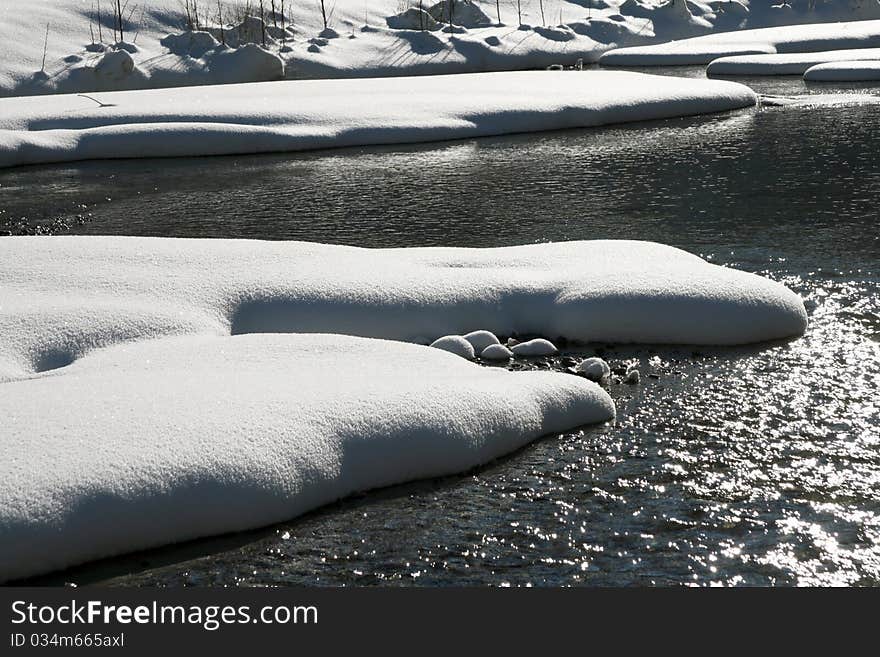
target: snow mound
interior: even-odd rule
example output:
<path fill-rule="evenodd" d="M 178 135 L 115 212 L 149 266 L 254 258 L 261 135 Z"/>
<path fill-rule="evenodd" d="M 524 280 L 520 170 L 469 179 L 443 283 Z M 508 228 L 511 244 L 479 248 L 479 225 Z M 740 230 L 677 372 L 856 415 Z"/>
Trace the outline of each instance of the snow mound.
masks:
<path fill-rule="evenodd" d="M 480 354 L 488 347 L 492 345 L 501 344 L 496 335 L 489 331 L 482 330 L 478 330 L 466 334 L 462 337 L 472 345 L 475 353 Z"/>
<path fill-rule="evenodd" d="M 447 24 L 451 22 L 455 25 L 467 28 L 489 27 L 493 22 L 472 0 L 442 0 L 430 7 L 427 11 L 437 22 Z M 450 22 L 450 13 L 452 18 Z"/>
<path fill-rule="evenodd" d="M 159 42 L 168 49 L 171 53 L 181 56 L 186 56 L 194 58 L 201 58 L 209 51 L 219 46 L 220 42 L 209 32 L 203 31 L 188 31 L 181 33 L 168 35 Z"/>
<path fill-rule="evenodd" d="M 880 61 L 836 61 L 815 65 L 805 71 L 803 76 L 806 81 L 873 81 L 880 80 Z"/>
<path fill-rule="evenodd" d="M 488 369 L 418 345 L 331 335 L 179 336 L 123 345 L 96 352 L 54 374 L 4 386 L 0 409 L 4 421 L 0 441 L 0 581 L 38 574 L 94 559 L 200 537 L 254 528 L 282 521 L 359 491 L 464 471 L 517 449 L 540 436 L 614 418 L 611 398 L 594 384 L 564 374 Z"/>
<path fill-rule="evenodd" d="M 880 48 L 865 48 L 804 53 L 795 53 L 725 57 L 714 60 L 707 66 L 707 75 L 718 75 L 761 76 L 768 75 L 802 75 L 811 67 L 824 63 L 841 61 L 880 60 Z"/>
<path fill-rule="evenodd" d="M 248 44 L 236 49 L 222 50 L 214 54 L 208 62 L 208 68 L 218 83 L 225 84 L 239 83 L 244 80 L 253 81 L 266 81 L 277 80 L 284 77 L 284 62 L 278 55 L 253 44 Z"/>
<path fill-rule="evenodd" d="M 440 29 L 440 25 L 431 14 L 424 10 L 413 7 L 399 14 L 386 18 L 386 22 L 389 28 L 401 30 L 423 30 L 434 31 Z"/>
<path fill-rule="evenodd" d="M 808 52 L 875 47 L 880 46 L 880 20 L 834 23 L 819 23 L 755 29 L 711 34 L 655 45 L 618 48 L 604 53 L 599 60 L 602 65 L 621 66 L 703 65 L 722 57 L 740 55 Z"/>
<path fill-rule="evenodd" d="M 610 377 L 611 371 L 610 366 L 603 359 L 596 357 L 592 357 L 583 360 L 575 366 L 575 371 L 583 375 L 587 378 L 594 381 L 599 382 L 606 378 Z"/>
<path fill-rule="evenodd" d="M 218 335 L 253 333 L 336 333 L 419 342 L 423 336 L 460 335 L 477 325 L 497 334 L 553 335 L 580 342 L 703 344 L 742 344 L 802 335 L 807 323 L 802 299 L 779 283 L 749 273 L 713 265 L 687 252 L 654 243 L 622 240 L 554 243 L 487 249 L 445 248 L 373 249 L 295 242 L 58 236 L 52 238 L 4 237 L 0 246 L 0 382 L 24 378 L 83 357 L 93 349 L 114 344 L 181 334 Z"/>
<path fill-rule="evenodd" d="M 475 356 L 474 346 L 463 337 L 458 335 L 448 335 L 439 338 L 430 344 L 430 347 L 448 352 L 469 360 L 473 360 Z"/>
<path fill-rule="evenodd" d="M 534 357 L 555 355 L 558 351 L 553 343 L 545 339 L 538 338 L 524 342 L 518 343 L 511 348 L 511 352 L 516 356 L 527 357 Z"/>
<path fill-rule="evenodd" d="M 480 358 L 484 360 L 493 361 L 506 361 L 513 357 L 513 353 L 506 347 L 500 344 L 493 344 L 488 346 L 480 352 Z"/>
<path fill-rule="evenodd" d="M 579 74 L 526 72 L 347 80 L 315 80 L 107 93 L 99 98 L 103 105 L 75 95 L 0 99 L 0 167 L 99 158 L 186 156 L 301 150 L 360 145 L 420 142 L 601 125 L 729 110 L 756 104 L 757 97 L 749 87 L 728 81 L 677 78 L 616 71 L 592 71 Z M 233 51 L 219 51 L 210 67 L 227 80 L 247 69 L 247 75 L 276 75 L 283 65 L 277 56 L 252 45 Z"/>

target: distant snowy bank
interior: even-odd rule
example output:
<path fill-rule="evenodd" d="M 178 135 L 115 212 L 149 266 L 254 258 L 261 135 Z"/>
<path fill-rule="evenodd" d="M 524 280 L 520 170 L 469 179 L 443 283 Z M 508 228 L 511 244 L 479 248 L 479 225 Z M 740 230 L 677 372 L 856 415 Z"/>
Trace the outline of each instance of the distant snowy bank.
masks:
<path fill-rule="evenodd" d="M 805 80 L 817 82 L 866 81 L 880 81 L 880 61 L 866 61 L 856 60 L 854 61 L 836 61 L 818 64 L 806 70 L 803 76 Z"/>
<path fill-rule="evenodd" d="M 100 94 L 0 99 L 0 167 L 99 158 L 186 156 L 303 150 L 345 146 L 408 143 L 591 126 L 723 111 L 755 105 L 757 97 L 748 87 L 727 81 L 685 79 L 611 71 L 594 71 L 577 74 L 542 71 L 463 75 L 349 80 L 318 80 L 123 92 Z"/>
<path fill-rule="evenodd" d="M 539 436 L 614 418 L 614 405 L 605 391 L 586 379 L 562 373 L 515 373 L 468 363 L 478 348 L 486 361 L 553 353 L 556 347 L 544 338 L 503 347 L 497 337 L 517 333 L 586 341 L 735 344 L 797 336 L 806 329 L 803 301 L 784 286 L 759 276 L 714 265 L 677 249 L 647 242 L 590 241 L 488 249 L 426 248 L 374 250 L 296 242 L 95 237 L 0 238 L 0 414 L 5 419 L 0 437 L 0 580 L 27 576 L 122 552 L 278 522 L 360 490 L 462 471 L 514 450 Z M 607 363 L 589 358 L 578 370 L 597 381 L 607 377 Z M 428 343 L 448 335 L 435 349 L 402 341 Z"/>
<path fill-rule="evenodd" d="M 722 57 L 733 56 L 766 55 L 880 47 L 880 20 L 798 25 L 712 34 L 654 45 L 614 49 L 601 56 L 600 63 L 606 66 L 638 66 L 703 65 Z"/>
<path fill-rule="evenodd" d="M 611 49 L 768 26 L 880 19 L 880 4 L 875 0 L 562 0 L 552 2 L 475 0 L 333 0 L 326 25 L 316 2 L 287 2 L 282 13 L 279 3 L 264 3 L 263 12 L 254 0 L 154 0 L 130 5 L 119 33 L 111 7 L 81 0 L 33 0 L 8 4 L 0 25 L 0 96 L 103 91 L 322 77 L 369 77 L 532 69 L 594 61 Z M 825 45 L 822 49 L 858 47 Z"/>

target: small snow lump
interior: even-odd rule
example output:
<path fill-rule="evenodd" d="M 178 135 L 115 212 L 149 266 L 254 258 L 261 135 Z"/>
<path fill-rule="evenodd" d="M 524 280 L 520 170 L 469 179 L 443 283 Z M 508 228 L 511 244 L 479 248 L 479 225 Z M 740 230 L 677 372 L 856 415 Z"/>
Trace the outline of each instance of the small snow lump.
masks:
<path fill-rule="evenodd" d="M 440 338 L 431 343 L 431 347 L 447 351 L 467 359 L 474 359 L 475 355 L 473 345 L 461 336 L 455 335 L 449 335 Z"/>
<path fill-rule="evenodd" d="M 554 344 L 545 339 L 539 338 L 517 344 L 512 347 L 512 353 L 517 356 L 544 356 L 555 355 L 558 351 Z"/>
<path fill-rule="evenodd" d="M 499 340 L 492 332 L 484 330 L 478 330 L 466 334 L 463 336 L 473 347 L 475 353 L 480 354 L 489 346 L 500 344 Z"/>

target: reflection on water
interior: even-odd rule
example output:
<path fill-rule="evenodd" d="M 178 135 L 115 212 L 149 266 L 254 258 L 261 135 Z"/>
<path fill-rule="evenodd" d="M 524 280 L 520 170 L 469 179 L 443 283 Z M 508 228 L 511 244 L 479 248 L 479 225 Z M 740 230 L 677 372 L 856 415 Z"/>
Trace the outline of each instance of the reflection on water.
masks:
<path fill-rule="evenodd" d="M 0 172 L 0 210 L 37 221 L 88 211 L 92 219 L 72 232 L 319 240 L 371 246 L 448 245 L 485 246 L 560 239 L 639 238 L 675 244 L 718 262 L 763 273 L 789 285 L 806 298 L 812 324 L 803 340 L 734 350 L 596 346 L 614 363 L 638 359 L 643 374 L 641 386 L 612 385 L 620 416 L 615 424 L 549 438 L 473 474 L 368 494 L 263 532 L 138 555 L 61 575 L 60 579 L 128 584 L 466 584 L 880 584 L 880 232 L 877 227 L 876 193 L 880 186 L 880 110 L 870 103 L 829 103 L 818 97 L 809 103 L 642 125 L 410 147 L 360 149 L 301 155 L 83 164 Z M 803 83 L 787 80 L 760 91 L 780 95 L 804 94 Z"/>

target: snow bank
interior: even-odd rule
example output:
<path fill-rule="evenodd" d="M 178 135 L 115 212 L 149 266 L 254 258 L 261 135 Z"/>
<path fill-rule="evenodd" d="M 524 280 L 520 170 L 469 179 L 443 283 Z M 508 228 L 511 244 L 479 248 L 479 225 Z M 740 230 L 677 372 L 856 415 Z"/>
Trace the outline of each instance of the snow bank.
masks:
<path fill-rule="evenodd" d="M 702 65 L 724 56 L 808 52 L 863 48 L 880 47 L 880 20 L 795 25 L 712 34 L 656 45 L 621 48 L 608 51 L 601 56 L 600 64 L 608 66 L 639 66 Z"/>
<path fill-rule="evenodd" d="M 646 242 L 594 241 L 488 249 L 435 248 L 374 250 L 306 243 L 68 236 L 51 238 L 11 237 L 0 239 L 0 451 L 0 580 L 22 577 L 121 552 L 278 522 L 359 490 L 465 470 L 514 449 L 539 436 L 614 417 L 613 403 L 597 386 L 573 376 L 553 373 L 515 373 L 486 369 L 438 349 L 368 337 L 418 342 L 474 330 L 568 336 L 578 340 L 737 344 L 801 334 L 807 323 L 802 299 L 781 285 L 751 274 L 715 266 L 680 250 Z"/>
<path fill-rule="evenodd" d="M 707 68 L 707 75 L 763 76 L 768 75 L 803 75 L 807 69 L 820 64 L 830 62 L 868 60 L 880 60 L 880 48 L 855 49 L 824 51 L 809 53 L 796 53 L 724 57 L 711 61 Z"/>
<path fill-rule="evenodd" d="M 575 377 L 557 373 L 516 373 L 479 367 L 442 351 L 402 343 L 329 335 L 180 336 L 117 346 L 91 354 L 60 372 L 2 386 L 0 413 L 4 420 L 0 440 L 0 581 L 47 572 L 89 560 L 194 538 L 263 526 L 285 520 L 355 492 L 412 480 L 458 473 L 516 449 L 540 436 L 614 418 L 614 402 L 598 387 Z"/>
<path fill-rule="evenodd" d="M 804 79 L 808 81 L 875 81 L 880 80 L 880 61 L 836 61 L 813 66 L 804 72 Z"/>
<path fill-rule="evenodd" d="M 74 362 L 97 347 L 180 334 L 215 335 L 280 332 L 335 333 L 426 343 L 446 335 L 462 335 L 478 327 L 502 336 L 514 334 L 560 336 L 576 341 L 707 344 L 740 344 L 801 335 L 807 321 L 802 299 L 782 285 L 755 275 L 714 265 L 681 250 L 648 242 L 602 241 L 554 243 L 490 249 L 439 248 L 367 249 L 309 243 L 68 236 L 51 238 L 7 237 L 0 240 L 0 382 L 26 378 Z"/>
<path fill-rule="evenodd" d="M 320 80 L 108 93 L 87 98 L 73 95 L 0 99 L 0 166 L 105 158 L 179 156 L 301 150 L 357 145 L 417 142 L 600 125 L 729 110 L 755 104 L 756 96 L 749 88 L 732 82 L 652 76 L 627 72 L 598 71 L 579 73 L 531 71 L 527 72 L 358 80 Z"/>
<path fill-rule="evenodd" d="M 189 34 L 208 34 L 232 47 L 257 43 L 282 60 L 286 76 L 295 79 L 322 77 L 366 77 L 546 68 L 549 64 L 572 65 L 579 59 L 591 63 L 609 49 L 740 29 L 797 23 L 880 18 L 880 3 L 873 1 L 790 0 L 780 4 L 769 0 L 686 0 L 560 0 L 553 2 L 496 3 L 491 0 L 456 0 L 452 14 L 455 29 L 439 25 L 434 17 L 447 20 L 449 1 L 383 0 L 334 0 L 326 32 L 318 2 L 287 2 L 284 16 L 265 6 L 265 23 L 252 15 L 260 12 L 254 0 L 222 0 L 222 22 L 217 2 L 199 2 L 199 17 L 186 21 L 182 0 L 152 0 L 126 14 L 124 39 L 136 42 L 137 52 L 133 53 L 134 73 L 114 83 L 77 70 L 94 67 L 98 55 L 119 40 L 106 7 L 99 17 L 96 3 L 83 0 L 30 0 L 26 3 L 9 1 L 0 24 L 0 95 L 66 93 L 218 83 L 209 61 L 218 46 L 184 51 L 166 38 L 176 34 L 184 42 Z M 50 29 L 44 67 L 43 49 L 47 23 Z"/>

